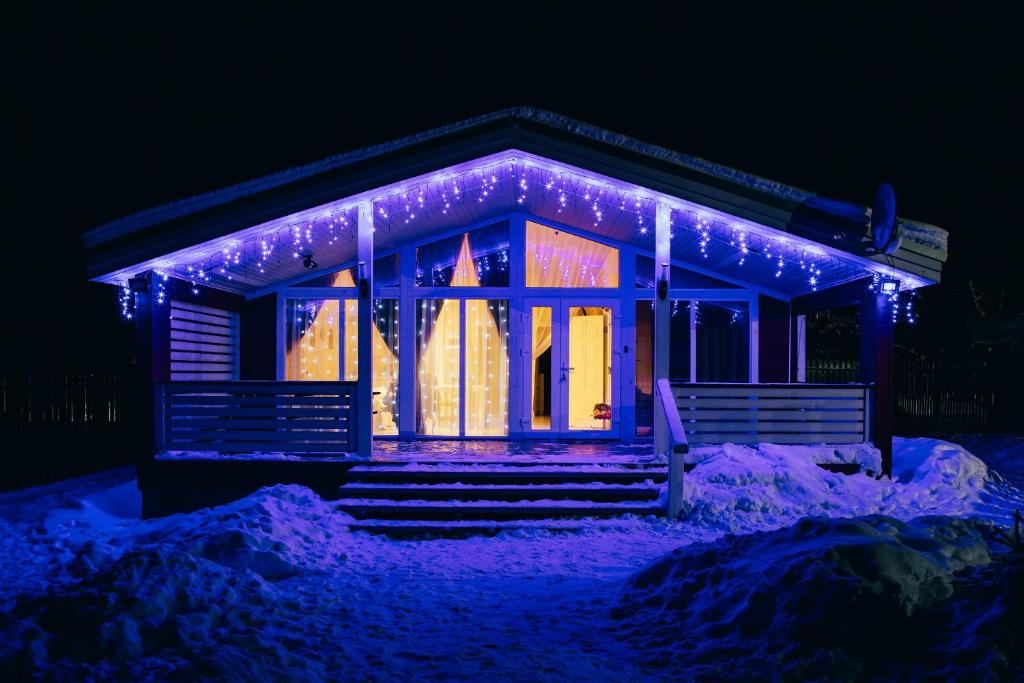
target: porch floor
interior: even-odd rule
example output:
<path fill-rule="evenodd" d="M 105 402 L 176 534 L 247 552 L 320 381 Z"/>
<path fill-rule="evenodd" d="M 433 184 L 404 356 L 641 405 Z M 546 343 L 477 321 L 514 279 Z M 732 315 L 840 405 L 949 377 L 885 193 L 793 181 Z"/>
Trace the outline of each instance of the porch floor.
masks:
<path fill-rule="evenodd" d="M 627 444 L 616 442 L 574 441 L 432 440 L 379 440 L 374 442 L 371 462 L 450 462 L 499 463 L 556 463 L 589 464 L 632 463 L 653 458 L 653 444 L 650 440 Z"/>

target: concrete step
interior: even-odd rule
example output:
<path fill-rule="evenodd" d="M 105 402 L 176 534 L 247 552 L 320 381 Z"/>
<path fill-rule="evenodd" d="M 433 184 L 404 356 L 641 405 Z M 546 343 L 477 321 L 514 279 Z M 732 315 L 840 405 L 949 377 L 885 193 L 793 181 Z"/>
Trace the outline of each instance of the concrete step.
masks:
<path fill-rule="evenodd" d="M 638 502 L 616 503 L 604 503 L 585 501 L 572 505 L 556 505 L 527 501 L 504 504 L 497 504 L 493 501 L 482 501 L 457 503 L 433 501 L 409 501 L 402 503 L 390 500 L 341 499 L 338 508 L 359 520 L 483 520 L 497 522 L 515 520 L 542 519 L 600 518 L 619 517 L 625 515 L 664 516 L 664 507 L 656 504 L 645 504 Z"/>
<path fill-rule="evenodd" d="M 531 485 L 485 485 L 457 486 L 441 484 L 421 484 L 405 485 L 352 483 L 340 487 L 339 492 L 342 497 L 353 499 L 423 500 L 428 501 L 474 501 L 585 500 L 597 502 L 642 501 L 657 500 L 659 493 L 658 487 L 651 485 L 606 485 L 586 487 L 579 484 Z"/>
<path fill-rule="evenodd" d="M 483 520 L 465 521 L 416 521 L 394 520 L 371 520 L 355 522 L 349 525 L 350 530 L 386 536 L 395 539 L 467 538 L 473 536 L 493 536 L 503 532 L 527 529 L 541 530 L 552 533 L 574 533 L 582 530 L 615 529 L 617 520 L 610 520 L 589 521 L 585 524 L 570 520 L 520 520 L 499 522 Z"/>
<path fill-rule="evenodd" d="M 507 467 L 490 466 L 484 467 L 449 465 L 426 466 L 413 464 L 403 467 L 370 466 L 360 465 L 351 468 L 346 474 L 346 482 L 413 484 L 471 484 L 516 485 L 574 483 L 636 484 L 648 481 L 658 483 L 667 480 L 667 468 L 663 466 L 646 468 L 555 466 L 546 465 Z"/>

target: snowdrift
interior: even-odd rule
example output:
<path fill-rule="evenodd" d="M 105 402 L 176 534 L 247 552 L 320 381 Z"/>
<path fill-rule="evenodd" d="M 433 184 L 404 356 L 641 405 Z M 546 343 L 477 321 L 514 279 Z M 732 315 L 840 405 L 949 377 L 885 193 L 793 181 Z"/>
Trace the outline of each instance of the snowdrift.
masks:
<path fill-rule="evenodd" d="M 0 669 L 8 679 L 178 680 L 215 679 L 349 680 L 388 675 L 411 680 L 519 678 L 647 680 L 672 673 L 684 678 L 775 677 L 775 668 L 794 677 L 832 679 L 879 672 L 882 677 L 921 673 L 898 668 L 898 660 L 927 662 L 936 675 L 1000 676 L 1016 661 L 1021 636 L 1009 615 L 1023 613 L 1020 565 L 994 560 L 982 520 L 954 519 L 967 515 L 997 521 L 1020 502 L 1018 489 L 1004 486 L 997 506 L 990 499 L 1000 478 L 964 449 L 935 439 L 898 440 L 893 481 L 828 473 L 814 464 L 816 459 L 848 458 L 868 463 L 878 453 L 862 448 L 720 446 L 693 449 L 700 465 L 684 479 L 689 512 L 682 522 L 635 517 L 562 535 L 531 530 L 463 540 L 397 541 L 348 531 L 349 518 L 303 486 L 272 486 L 228 505 L 160 519 L 139 520 L 137 493 L 129 474 L 114 482 L 95 477 L 0 497 Z"/>
<path fill-rule="evenodd" d="M 928 514 L 965 515 L 976 509 L 990 476 L 986 464 L 960 446 L 935 439 L 895 439 L 894 444 L 894 480 L 830 473 L 815 463 L 844 460 L 872 464 L 878 453 L 867 446 L 845 451 L 823 447 L 782 446 L 766 444 L 755 447 L 731 445 L 693 448 L 689 457 L 698 464 L 684 479 L 684 520 L 691 524 L 733 532 L 764 530 L 787 526 L 806 516 L 850 517 L 880 513 L 906 520 Z"/>
<path fill-rule="evenodd" d="M 275 582 L 337 568 L 346 559 L 343 551 L 349 519 L 305 487 L 284 485 L 267 488 L 232 504 L 140 524 L 134 533 L 84 542 L 70 560 L 53 573 L 49 591 L 19 599 L 9 613 L 0 613 L 0 668 L 21 676 L 48 670 L 58 678 L 124 679 L 165 676 L 267 678 L 320 680 L 327 675 L 318 662 L 290 653 L 287 644 L 295 627 L 290 617 L 305 611 L 300 597 L 278 587 Z"/>
<path fill-rule="evenodd" d="M 710 680 L 775 679 L 853 680 L 864 676 L 1003 676 L 1021 664 L 1019 610 L 1024 596 L 1022 564 L 1002 562 L 992 569 L 993 552 L 986 538 L 992 527 L 983 521 L 928 516 L 909 523 L 876 514 L 855 519 L 805 519 L 790 528 L 741 536 L 727 536 L 716 542 L 686 546 L 669 553 L 631 577 L 615 611 L 623 637 L 636 647 L 650 667 L 686 672 L 687 677 Z M 968 578 L 976 568 L 999 572 L 1004 591 L 993 590 L 991 579 L 971 587 Z M 978 586 L 989 592 L 978 596 Z"/>

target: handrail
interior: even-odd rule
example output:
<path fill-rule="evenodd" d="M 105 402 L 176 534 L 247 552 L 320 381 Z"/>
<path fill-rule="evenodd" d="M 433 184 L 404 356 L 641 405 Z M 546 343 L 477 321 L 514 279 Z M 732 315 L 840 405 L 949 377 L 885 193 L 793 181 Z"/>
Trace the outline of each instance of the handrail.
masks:
<path fill-rule="evenodd" d="M 684 457 L 689 449 L 687 438 L 679 415 L 671 385 L 667 378 L 659 378 L 656 383 L 657 391 L 668 428 L 671 446 L 669 454 L 669 465 L 667 515 L 669 519 L 677 519 L 682 509 L 683 495 L 683 477 L 685 466 Z"/>

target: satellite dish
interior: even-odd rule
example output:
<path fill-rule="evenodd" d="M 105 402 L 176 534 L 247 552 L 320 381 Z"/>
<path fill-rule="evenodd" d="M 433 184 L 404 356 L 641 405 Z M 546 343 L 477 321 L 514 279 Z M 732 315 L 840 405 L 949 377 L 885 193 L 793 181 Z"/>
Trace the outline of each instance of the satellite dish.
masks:
<path fill-rule="evenodd" d="M 900 244 L 901 235 L 896 220 L 896 209 L 894 192 L 892 186 L 887 183 L 882 183 L 875 193 L 870 224 L 871 236 L 875 249 L 880 253 L 890 254 L 897 250 Z"/>

